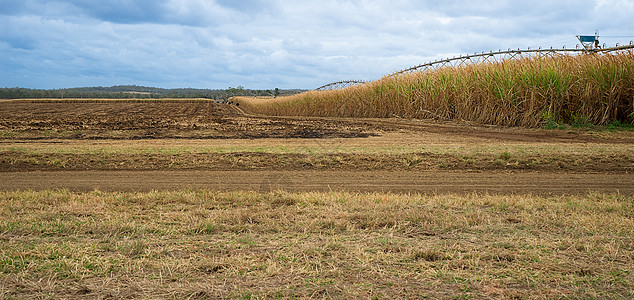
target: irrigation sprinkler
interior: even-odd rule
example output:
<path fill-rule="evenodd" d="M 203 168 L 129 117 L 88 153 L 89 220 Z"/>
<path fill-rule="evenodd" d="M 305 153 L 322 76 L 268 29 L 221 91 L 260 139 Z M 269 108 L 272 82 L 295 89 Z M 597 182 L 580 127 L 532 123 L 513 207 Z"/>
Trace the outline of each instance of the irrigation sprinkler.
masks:
<path fill-rule="evenodd" d="M 590 51 L 599 48 L 599 32 L 597 29 L 594 36 L 590 35 L 578 35 L 576 36 L 577 38 L 581 43 L 586 51 Z"/>

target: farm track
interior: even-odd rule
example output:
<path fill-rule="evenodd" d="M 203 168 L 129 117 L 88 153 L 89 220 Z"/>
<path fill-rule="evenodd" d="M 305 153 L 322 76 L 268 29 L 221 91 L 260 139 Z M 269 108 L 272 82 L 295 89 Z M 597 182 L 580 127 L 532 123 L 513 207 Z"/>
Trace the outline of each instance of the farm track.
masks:
<path fill-rule="evenodd" d="M 439 193 L 468 193 L 558 195 L 581 194 L 593 192 L 619 193 L 625 195 L 634 196 L 634 178 L 631 174 L 549 173 L 521 172 L 517 173 L 493 172 L 474 173 L 437 171 L 433 172 L 389 171 L 254 171 L 183 171 L 68 171 L 46 172 L 14 172 L 0 173 L 0 190 L 31 190 L 65 189 L 82 192 L 91 190 L 143 192 L 156 190 L 206 189 L 229 190 L 247 190 L 261 192 L 278 191 L 297 192 L 318 191 L 322 192 L 335 191 L 410 193 L 434 194 Z"/>
<path fill-rule="evenodd" d="M 634 183 L 630 174 L 634 168 L 631 152 L 634 136 L 630 131 L 614 134 L 576 130 L 567 131 L 475 126 L 445 122 L 396 119 L 365 119 L 313 117 L 260 116 L 246 113 L 240 107 L 204 102 L 162 102 L 139 103 L 114 102 L 76 103 L 60 101 L 43 103 L 9 102 L 0 103 L 0 150 L 0 189 L 37 189 L 66 188 L 76 190 L 139 190 L 197 188 L 267 191 L 271 190 L 304 191 L 344 190 L 368 192 L 462 192 L 564 194 L 584 192 L 589 190 L 633 194 Z M 546 149 L 550 147 L 577 147 L 582 153 L 558 154 L 549 160 L 541 154 L 500 159 L 496 156 L 471 156 L 460 154 L 406 153 L 386 154 L 330 153 L 331 149 L 352 146 L 363 150 L 372 140 L 372 147 L 396 148 L 428 143 L 442 148 L 446 145 L 460 148 L 478 144 L 502 147 L 506 145 L 536 145 Z M 147 155 L 137 149 L 160 148 L 164 143 L 173 148 L 207 145 L 235 147 L 230 153 L 211 155 L 203 153 L 155 154 Z M 92 141 L 102 141 L 111 148 L 131 147 L 137 150 L 98 158 L 90 153 L 58 153 L 45 147 L 91 147 Z M 254 144 L 324 147 L 325 154 L 287 153 L 257 153 L 244 150 Z M 619 147 L 619 153 L 604 152 L 588 154 L 582 149 Z"/>

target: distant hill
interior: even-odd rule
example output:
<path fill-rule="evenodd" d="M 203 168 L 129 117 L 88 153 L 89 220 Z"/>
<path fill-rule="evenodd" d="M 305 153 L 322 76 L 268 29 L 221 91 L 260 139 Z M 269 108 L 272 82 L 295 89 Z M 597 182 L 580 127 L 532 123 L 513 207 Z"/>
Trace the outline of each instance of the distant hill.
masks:
<path fill-rule="evenodd" d="M 61 89 L 39 89 L 17 88 L 0 88 L 0 99 L 50 98 L 102 98 L 131 99 L 138 98 L 142 99 L 153 98 L 197 98 L 226 99 L 232 96 L 272 96 L 276 90 L 256 90 L 246 89 L 240 86 L 235 88 L 219 89 L 202 89 L 186 88 L 168 89 L 131 85 L 118 85 L 109 87 L 85 87 Z M 278 95 L 283 96 L 297 94 L 307 90 L 291 89 L 289 90 L 278 90 Z"/>

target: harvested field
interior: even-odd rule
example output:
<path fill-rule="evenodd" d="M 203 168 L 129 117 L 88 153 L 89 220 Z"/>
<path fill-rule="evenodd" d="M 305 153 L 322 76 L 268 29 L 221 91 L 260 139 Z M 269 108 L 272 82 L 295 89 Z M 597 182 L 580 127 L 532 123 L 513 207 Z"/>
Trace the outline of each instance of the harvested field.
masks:
<path fill-rule="evenodd" d="M 347 193 L 223 192 L 197 190 L 141 193 L 102 192 L 74 193 L 66 191 L 0 192 L 0 296 L 10 298 L 223 298 L 243 299 L 264 298 L 478 298 L 632 298 L 633 238 L 634 230 L 632 197 L 594 193 L 583 196 L 542 197 L 526 195 L 446 195 L 429 196 L 380 193 Z"/>
<path fill-rule="evenodd" d="M 245 113 L 239 107 L 203 101 L 47 101 L 0 101 L 0 297 L 13 298 L 278 298 L 559 298 L 632 298 L 633 292 L 634 131 L 603 128 L 554 130 L 512 128 L 420 120 L 295 117 L 266 117 Z"/>

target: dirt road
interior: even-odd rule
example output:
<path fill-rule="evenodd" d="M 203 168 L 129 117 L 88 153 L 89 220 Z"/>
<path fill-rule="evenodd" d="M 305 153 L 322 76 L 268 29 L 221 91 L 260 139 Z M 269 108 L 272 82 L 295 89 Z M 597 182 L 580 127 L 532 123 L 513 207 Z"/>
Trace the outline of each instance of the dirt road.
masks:
<path fill-rule="evenodd" d="M 246 190 L 263 192 L 282 190 L 293 192 L 306 191 L 343 191 L 415 193 L 468 193 L 472 192 L 487 193 L 527 193 L 544 195 L 553 194 L 576 194 L 590 191 L 605 192 L 616 192 L 634 196 L 634 177 L 630 174 L 530 173 L 514 173 L 492 172 L 475 173 L 453 172 L 336 171 L 182 171 L 84 171 L 40 172 L 14 172 L 0 173 L 0 190 L 17 190 L 32 189 L 36 190 L 61 188 L 79 191 L 90 191 L 96 189 L 104 191 L 137 191 L 191 189 Z"/>

